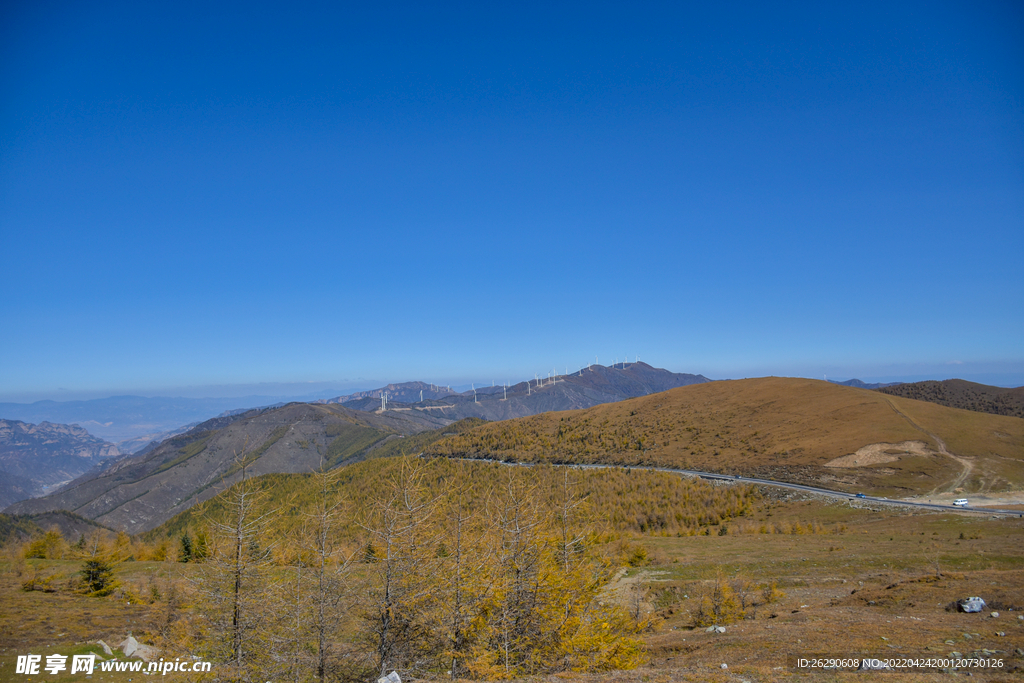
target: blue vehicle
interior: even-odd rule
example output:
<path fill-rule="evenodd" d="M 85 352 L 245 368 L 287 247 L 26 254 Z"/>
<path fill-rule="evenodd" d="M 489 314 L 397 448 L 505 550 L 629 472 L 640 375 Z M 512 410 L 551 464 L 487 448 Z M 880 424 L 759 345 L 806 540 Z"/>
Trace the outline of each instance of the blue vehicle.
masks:
<path fill-rule="evenodd" d="M 866 495 L 863 493 L 857 493 L 856 496 L 858 498 L 866 498 Z"/>

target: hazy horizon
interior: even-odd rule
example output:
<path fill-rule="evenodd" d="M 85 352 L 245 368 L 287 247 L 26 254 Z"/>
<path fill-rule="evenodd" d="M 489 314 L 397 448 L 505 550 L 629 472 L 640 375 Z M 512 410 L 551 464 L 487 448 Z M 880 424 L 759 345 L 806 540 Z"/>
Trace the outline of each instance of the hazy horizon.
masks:
<path fill-rule="evenodd" d="M 56 390 L 48 392 L 0 392 L 0 403 L 32 403 L 45 400 L 62 402 L 101 399 L 122 396 L 136 396 L 149 398 L 274 399 L 292 398 L 309 401 L 376 389 L 394 383 L 421 381 L 450 387 L 457 391 L 466 391 L 473 385 L 479 387 L 491 385 L 492 381 L 499 386 L 504 382 L 518 383 L 534 376 L 509 377 L 499 379 L 469 378 L 430 378 L 412 377 L 383 380 L 349 380 L 310 382 L 280 382 L 242 383 L 234 385 L 211 385 L 164 387 L 79 390 Z M 944 372 L 924 372 L 907 368 L 905 374 L 850 374 L 824 372 L 820 374 L 774 372 L 752 373 L 738 372 L 728 376 L 711 374 L 695 369 L 664 368 L 674 372 L 704 375 L 713 380 L 729 380 L 773 376 L 811 378 L 842 382 L 857 378 L 865 383 L 912 382 L 931 380 L 962 379 L 982 384 L 1007 388 L 1024 387 L 1024 369 L 1013 372 L 997 372 L 981 367 L 958 373 L 955 368 L 964 367 L 956 363 Z"/>

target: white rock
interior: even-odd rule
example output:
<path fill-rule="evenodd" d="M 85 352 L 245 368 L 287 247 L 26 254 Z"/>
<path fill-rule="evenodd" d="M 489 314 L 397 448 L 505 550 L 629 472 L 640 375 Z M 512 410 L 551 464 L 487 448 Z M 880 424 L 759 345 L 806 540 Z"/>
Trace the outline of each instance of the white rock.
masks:
<path fill-rule="evenodd" d="M 958 601 L 958 609 L 960 612 L 971 613 L 981 612 L 985 605 L 985 601 L 979 597 L 970 597 Z"/>
<path fill-rule="evenodd" d="M 106 644 L 102 639 L 96 642 L 102 649 L 107 656 L 113 656 L 113 652 L 110 647 L 110 646 Z"/>
<path fill-rule="evenodd" d="M 990 613 L 990 618 L 998 618 L 999 616 L 999 612 L 996 612 L 994 611 Z"/>
<path fill-rule="evenodd" d="M 159 650 L 155 647 L 139 643 L 133 636 L 129 635 L 122 643 L 118 645 L 126 657 L 135 657 L 143 660 L 147 662 L 155 660 L 159 658 Z"/>
<path fill-rule="evenodd" d="M 147 662 L 150 662 L 159 659 L 159 650 L 152 646 L 144 644 L 139 644 L 134 656 L 139 658 Z"/>
<path fill-rule="evenodd" d="M 118 646 L 126 657 L 132 656 L 138 648 L 139 644 L 133 636 L 129 635 Z"/>
<path fill-rule="evenodd" d="M 720 667 L 722 669 L 727 669 L 728 667 L 729 666 L 725 663 L 722 663 Z"/>

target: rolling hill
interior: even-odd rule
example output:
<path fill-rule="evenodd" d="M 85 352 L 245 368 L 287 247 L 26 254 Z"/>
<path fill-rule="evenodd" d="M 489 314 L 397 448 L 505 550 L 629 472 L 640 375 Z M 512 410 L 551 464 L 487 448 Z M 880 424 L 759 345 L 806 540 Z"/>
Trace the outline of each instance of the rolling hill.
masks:
<path fill-rule="evenodd" d="M 878 389 L 885 394 L 930 402 L 949 407 L 1001 415 L 1024 418 L 1024 387 L 1010 388 L 997 387 L 956 379 L 940 381 L 926 381 L 885 387 Z"/>
<path fill-rule="evenodd" d="M 982 414 L 815 380 L 782 378 L 710 382 L 579 411 L 549 413 L 500 423 L 485 424 L 463 434 L 446 437 L 427 447 L 425 453 L 433 455 L 540 462 L 599 463 L 677 467 L 812 483 L 850 490 L 866 489 L 907 494 L 962 488 L 969 491 L 1015 489 L 1024 484 L 1024 419 Z"/>
<path fill-rule="evenodd" d="M 439 426 L 442 422 L 419 414 L 390 412 L 380 415 L 352 411 L 336 405 L 329 406 L 297 403 L 274 409 L 256 410 L 237 415 L 213 419 L 138 455 L 122 458 L 102 471 L 85 475 L 49 496 L 18 502 L 4 511 L 10 514 L 33 514 L 64 509 L 111 527 L 134 533 L 147 530 L 196 503 L 211 497 L 241 477 L 236 454 L 246 453 L 249 473 L 258 474 L 307 472 L 320 466 L 322 456 L 329 467 L 362 459 L 373 447 Z"/>

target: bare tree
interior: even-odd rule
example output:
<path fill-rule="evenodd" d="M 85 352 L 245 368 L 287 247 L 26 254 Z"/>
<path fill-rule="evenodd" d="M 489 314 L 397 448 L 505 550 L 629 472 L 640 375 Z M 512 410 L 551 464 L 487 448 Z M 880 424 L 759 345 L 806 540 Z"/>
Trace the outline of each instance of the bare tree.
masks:
<path fill-rule="evenodd" d="M 506 675 L 510 675 L 520 667 L 521 661 L 532 643 L 538 639 L 535 605 L 537 601 L 539 588 L 540 546 L 537 536 L 542 521 L 537 508 L 535 487 L 527 485 L 519 479 L 517 468 L 508 468 L 508 475 L 494 516 L 497 527 L 497 539 L 496 557 L 499 568 L 502 600 L 496 629 L 502 667 Z"/>
<path fill-rule="evenodd" d="M 442 600 L 440 604 L 443 615 L 441 628 L 444 633 L 444 650 L 449 666 L 449 675 L 454 680 L 468 674 L 465 661 L 474 642 L 475 630 L 472 625 L 481 603 L 487 598 L 491 589 L 487 567 L 489 560 L 484 544 L 484 532 L 478 514 L 474 514 L 467 503 L 468 485 L 449 491 L 444 511 L 445 538 L 448 542 L 444 545 L 440 576 Z"/>
<path fill-rule="evenodd" d="M 563 476 L 561 482 L 558 515 L 558 522 L 561 539 L 559 551 L 563 571 L 568 571 L 573 557 L 580 554 L 586 536 L 579 522 L 585 500 L 579 496 L 577 482 L 570 479 L 570 468 L 564 467 L 562 471 Z"/>
<path fill-rule="evenodd" d="M 213 553 L 198 576 L 201 592 L 210 605 L 213 655 L 234 669 L 234 675 L 243 680 L 257 678 L 267 652 L 265 627 L 273 612 L 268 599 L 271 594 L 266 582 L 267 572 L 272 556 L 271 547 L 263 546 L 265 522 L 277 511 L 259 512 L 265 496 L 248 474 L 248 453 L 244 450 L 234 458 L 241 475 L 240 480 L 229 490 L 225 499 L 226 518 L 223 522 L 208 520 L 220 552 Z"/>
<path fill-rule="evenodd" d="M 308 518 L 306 529 L 312 548 L 313 597 L 312 627 L 316 643 L 315 678 L 322 683 L 326 681 L 331 657 L 329 636 L 333 631 L 338 618 L 337 609 L 343 594 L 343 582 L 352 562 L 352 557 L 338 557 L 338 549 L 335 543 L 335 527 L 345 503 L 337 489 L 337 471 L 328 471 L 321 455 L 321 466 L 312 476 L 318 493 L 313 511 Z"/>
<path fill-rule="evenodd" d="M 434 595 L 433 568 L 436 564 L 436 555 L 429 552 L 431 538 L 427 525 L 436 508 L 436 498 L 429 496 L 418 465 L 403 459 L 396 474 L 392 477 L 369 512 L 369 517 L 362 525 L 369 533 L 380 554 L 370 565 L 372 577 L 363 616 L 364 629 L 370 640 L 372 665 L 381 677 L 389 670 L 413 666 L 416 653 L 423 654 L 425 641 L 430 640 L 421 618 Z"/>

